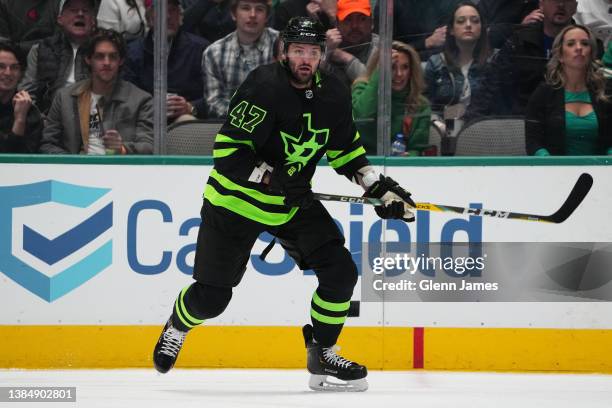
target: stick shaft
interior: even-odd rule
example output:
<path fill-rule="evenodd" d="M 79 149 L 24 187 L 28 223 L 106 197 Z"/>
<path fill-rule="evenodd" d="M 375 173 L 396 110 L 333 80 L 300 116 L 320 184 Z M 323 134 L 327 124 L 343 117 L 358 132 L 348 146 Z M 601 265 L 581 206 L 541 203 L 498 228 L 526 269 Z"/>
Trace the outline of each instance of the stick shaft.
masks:
<path fill-rule="evenodd" d="M 563 204 L 556 212 L 550 215 L 541 215 L 515 212 L 511 211 L 491 210 L 466 207 L 453 206 L 422 202 L 416 203 L 416 209 L 420 210 L 436 212 L 448 212 L 478 216 L 484 216 L 502 219 L 515 219 L 520 220 L 553 223 L 560 223 L 566 220 L 574 211 L 584 199 L 592 186 L 593 180 L 589 174 L 583 173 L 578 179 L 572 190 Z M 314 193 L 315 199 L 323 201 L 333 201 L 363 204 L 378 206 L 385 204 L 382 200 L 375 198 L 318 193 Z"/>

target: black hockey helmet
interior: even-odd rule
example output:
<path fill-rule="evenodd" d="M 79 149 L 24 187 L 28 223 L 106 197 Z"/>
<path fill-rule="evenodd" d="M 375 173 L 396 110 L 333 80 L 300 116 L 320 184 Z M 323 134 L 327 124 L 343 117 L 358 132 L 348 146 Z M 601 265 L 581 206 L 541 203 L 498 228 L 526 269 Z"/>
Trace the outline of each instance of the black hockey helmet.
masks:
<path fill-rule="evenodd" d="M 326 37 L 325 29 L 320 22 L 312 18 L 299 16 L 291 18 L 286 27 L 281 34 L 281 38 L 284 44 L 284 49 L 286 53 L 289 43 L 302 43 L 319 45 L 323 51 L 324 50 Z"/>

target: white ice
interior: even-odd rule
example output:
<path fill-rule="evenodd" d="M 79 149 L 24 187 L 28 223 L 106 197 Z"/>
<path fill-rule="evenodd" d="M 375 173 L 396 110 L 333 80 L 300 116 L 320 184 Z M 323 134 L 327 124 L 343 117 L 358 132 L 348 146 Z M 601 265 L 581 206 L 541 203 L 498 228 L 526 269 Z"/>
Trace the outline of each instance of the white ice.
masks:
<path fill-rule="evenodd" d="M 364 393 L 317 393 L 307 389 L 308 375 L 304 370 L 186 370 L 176 369 L 165 375 L 157 374 L 153 369 L 143 370 L 54 370 L 50 371 L 0 370 L 0 386 L 74 386 L 77 390 L 77 403 L 53 403 L 49 405 L 42 403 L 0 403 L 0 407 L 74 407 L 185 408 L 189 407 L 208 408 L 212 407 L 235 408 L 270 407 L 362 408 L 389 408 L 393 407 L 420 408 L 436 407 L 451 408 L 578 408 L 612 408 L 612 375 L 572 374 L 477 373 L 412 371 L 408 372 L 372 371 L 368 377 L 370 389 Z"/>

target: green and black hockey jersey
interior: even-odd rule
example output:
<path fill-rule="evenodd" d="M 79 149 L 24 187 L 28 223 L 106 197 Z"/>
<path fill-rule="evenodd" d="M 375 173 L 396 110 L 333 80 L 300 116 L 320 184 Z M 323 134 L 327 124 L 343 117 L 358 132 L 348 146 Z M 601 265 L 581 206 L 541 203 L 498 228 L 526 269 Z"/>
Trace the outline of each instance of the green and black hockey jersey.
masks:
<path fill-rule="evenodd" d="M 310 89 L 297 89 L 289 84 L 289 75 L 280 62 L 258 67 L 250 73 L 231 99 L 228 117 L 216 137 L 213 154 L 214 164 L 204 192 L 204 198 L 214 205 L 222 207 L 254 221 L 268 225 L 280 225 L 290 220 L 299 208 L 283 205 L 284 197 L 270 192 L 266 185 L 249 181 L 250 174 L 262 160 L 274 168 L 288 164 L 296 164 L 302 176 L 309 184 L 320 158 L 325 154 L 329 163 L 337 173 L 351 178 L 358 169 L 369 164 L 358 133 L 353 121 L 350 92 L 337 78 L 317 71 Z"/>

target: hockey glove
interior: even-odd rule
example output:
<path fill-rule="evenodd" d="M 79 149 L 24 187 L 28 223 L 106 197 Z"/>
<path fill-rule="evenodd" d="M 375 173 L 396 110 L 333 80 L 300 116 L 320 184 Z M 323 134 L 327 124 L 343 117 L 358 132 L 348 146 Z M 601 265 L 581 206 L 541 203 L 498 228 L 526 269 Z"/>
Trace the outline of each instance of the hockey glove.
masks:
<path fill-rule="evenodd" d="M 270 183 L 270 188 L 279 192 L 285 196 L 284 204 L 291 207 L 295 207 L 308 208 L 314 203 L 314 197 L 310 185 L 302 176 L 295 165 L 286 165 L 282 166 L 277 166 L 272 173 Z"/>
<path fill-rule="evenodd" d="M 375 211 L 380 218 L 387 219 L 401 219 L 407 222 L 412 222 L 415 218 L 414 213 L 410 210 L 415 208 L 415 203 L 411 198 L 411 194 L 398 185 L 399 184 L 392 179 L 381 174 L 378 181 L 374 182 L 363 195 L 366 197 L 372 197 L 381 199 L 385 204 L 381 206 L 375 206 Z"/>

